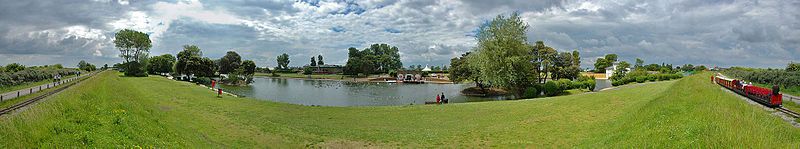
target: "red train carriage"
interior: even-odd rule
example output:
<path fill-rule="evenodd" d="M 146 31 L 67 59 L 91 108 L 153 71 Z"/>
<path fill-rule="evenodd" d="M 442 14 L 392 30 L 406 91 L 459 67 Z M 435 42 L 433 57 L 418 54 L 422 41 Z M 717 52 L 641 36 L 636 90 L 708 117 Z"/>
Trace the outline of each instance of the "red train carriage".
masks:
<path fill-rule="evenodd" d="M 749 98 L 754 101 L 758 102 L 766 106 L 771 107 L 780 107 L 782 103 L 782 96 L 779 92 L 779 87 L 775 86 L 771 89 L 760 87 L 742 83 L 742 81 L 723 77 L 723 76 L 718 75 L 711 77 L 712 81 L 739 94 Z"/>

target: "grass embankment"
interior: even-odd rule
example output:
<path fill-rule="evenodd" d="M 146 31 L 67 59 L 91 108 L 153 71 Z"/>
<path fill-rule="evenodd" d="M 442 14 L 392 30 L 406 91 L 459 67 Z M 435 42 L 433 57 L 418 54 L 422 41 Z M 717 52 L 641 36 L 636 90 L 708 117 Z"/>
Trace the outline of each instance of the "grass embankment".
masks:
<path fill-rule="evenodd" d="M 312 78 L 310 79 L 329 79 L 336 80 L 349 79 L 347 78 L 352 79 L 352 77 L 348 77 L 343 75 L 337 74 L 313 74 L 309 76 Z M 298 73 L 275 73 L 279 75 L 278 79 L 279 78 L 299 78 L 308 79 L 309 75 L 306 75 Z M 254 76 L 261 76 L 272 77 L 272 73 L 255 73 Z"/>
<path fill-rule="evenodd" d="M 501 147 L 546 146 L 557 147 L 580 146 L 592 148 L 606 146 L 646 146 L 658 148 L 671 147 L 683 148 L 702 146 L 732 146 L 754 148 L 777 148 L 796 147 L 800 145 L 800 131 L 756 106 L 747 104 L 731 94 L 724 92 L 708 81 L 710 73 L 692 76 L 676 81 L 659 82 L 595 93 L 530 100 L 431 105 L 375 107 L 310 107 L 262 101 L 253 99 L 228 97 L 218 98 L 209 90 L 190 83 L 172 81 L 158 77 L 137 78 L 121 77 L 114 73 L 105 72 L 25 111 L 0 120 L 0 148 L 71 146 L 115 147 L 149 146 L 197 148 L 267 146 L 282 148 L 315 146 L 348 148 L 361 146 L 454 147 Z"/>

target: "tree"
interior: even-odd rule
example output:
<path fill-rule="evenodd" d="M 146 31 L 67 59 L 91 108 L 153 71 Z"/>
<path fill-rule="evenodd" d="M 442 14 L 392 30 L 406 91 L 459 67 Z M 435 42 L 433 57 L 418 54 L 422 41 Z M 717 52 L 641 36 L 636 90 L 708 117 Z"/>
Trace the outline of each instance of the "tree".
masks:
<path fill-rule="evenodd" d="M 492 83 L 492 86 L 500 87 L 512 92 L 517 97 L 521 97 L 524 90 L 534 82 L 536 78 L 533 71 L 535 67 L 531 61 L 535 59 L 531 53 L 531 47 L 527 43 L 527 37 L 525 33 L 529 26 L 520 18 L 519 14 L 515 12 L 508 17 L 499 15 L 487 25 L 479 28 L 479 32 L 476 37 L 478 44 L 475 50 L 475 57 L 469 57 L 468 62 L 476 66 L 480 74 L 481 79 Z"/>
<path fill-rule="evenodd" d="M 175 65 L 175 69 L 176 73 L 181 74 L 191 75 L 192 74 L 198 74 L 200 73 L 198 69 L 200 66 L 202 59 L 202 53 L 198 46 L 192 45 L 184 45 L 184 50 L 183 50 L 177 54 L 177 61 Z M 213 65 L 213 60 L 212 63 Z"/>
<path fill-rule="evenodd" d="M 606 56 L 605 54 L 605 58 L 608 62 L 609 61 L 613 63 L 617 61 L 618 60 L 618 56 L 615 54 L 607 54 Z"/>
<path fill-rule="evenodd" d="M 13 73 L 24 70 L 27 68 L 25 66 L 18 63 L 10 63 L 12 64 L 7 64 L 5 67 L 5 71 L 11 73 Z"/>
<path fill-rule="evenodd" d="M 787 66 L 785 70 L 786 71 L 793 72 L 800 71 L 800 63 L 798 63 L 790 62 Z"/>
<path fill-rule="evenodd" d="M 114 44 L 116 48 L 120 49 L 120 55 L 125 61 L 125 63 L 134 62 L 138 64 L 129 65 L 125 64 L 125 76 L 146 76 L 144 65 L 142 65 L 145 61 L 149 52 L 149 50 L 152 46 L 148 35 L 144 33 L 138 31 L 127 29 L 123 29 L 115 34 Z"/>
<path fill-rule="evenodd" d="M 387 44 L 373 44 L 368 48 L 360 51 L 352 47 L 348 49 L 348 61 L 345 67 L 345 74 L 355 74 L 362 73 L 366 74 L 379 73 L 385 73 L 391 70 L 395 70 L 402 69 L 402 62 L 400 61 L 400 57 L 398 48 Z"/>
<path fill-rule="evenodd" d="M 225 56 L 222 57 L 219 61 L 219 73 L 222 74 L 229 74 L 230 72 L 235 70 L 239 68 L 242 62 L 241 57 L 239 54 L 234 51 L 228 51 Z"/>
<path fill-rule="evenodd" d="M 450 76 L 450 80 L 456 83 L 466 81 L 474 81 L 477 87 L 481 88 L 481 91 L 485 91 L 485 87 L 482 80 L 480 78 L 480 74 L 478 69 L 474 67 L 476 65 L 470 65 L 468 60 L 472 52 L 468 52 L 461 55 L 461 57 L 452 58 L 450 62 L 450 68 L 449 72 Z"/>
<path fill-rule="evenodd" d="M 642 59 L 638 58 L 636 58 L 634 68 L 637 69 L 638 69 L 644 65 L 644 61 Z"/>
<path fill-rule="evenodd" d="M 557 53 L 558 52 L 554 49 L 545 45 L 542 41 L 537 41 L 534 45 L 530 47 L 530 52 L 533 57 L 531 62 L 534 67 L 534 74 L 536 74 L 537 82 L 540 83 L 545 83 L 546 79 L 550 74 L 552 68 L 553 62 Z"/>
<path fill-rule="evenodd" d="M 148 68 L 148 73 L 152 74 L 169 73 L 173 71 L 173 66 L 175 65 L 176 59 L 175 57 L 170 54 L 166 54 L 158 56 L 152 57 L 149 60 L 147 70 Z"/>
<path fill-rule="evenodd" d="M 312 55 L 311 60 L 310 66 L 316 66 L 317 64 L 316 59 L 315 61 L 315 56 L 314 58 Z"/>
<path fill-rule="evenodd" d="M 601 72 L 599 73 L 605 72 L 605 69 L 611 65 L 609 65 L 610 63 L 604 58 L 597 58 L 597 59 L 594 65 L 595 67 L 595 72 Z"/>
<path fill-rule="evenodd" d="M 576 62 L 573 53 L 568 52 L 564 52 L 557 55 L 556 55 L 554 60 L 553 61 L 553 65 L 550 72 L 552 75 L 552 80 L 565 79 L 575 79 L 579 76 L 580 70 L 578 66 L 574 66 Z"/>
<path fill-rule="evenodd" d="M 290 64 L 289 55 L 285 53 L 284 53 L 281 55 L 277 56 L 277 58 L 278 68 L 283 69 L 289 69 L 288 66 L 289 62 Z"/>
<path fill-rule="evenodd" d="M 319 66 L 325 65 L 323 61 L 323 57 L 320 55 L 318 55 L 317 61 L 317 65 L 321 65 Z"/>
<path fill-rule="evenodd" d="M 241 68 L 243 68 L 245 76 L 246 75 L 253 75 L 255 72 L 257 67 L 254 61 L 250 60 L 246 60 L 242 62 L 242 64 Z"/>
<path fill-rule="evenodd" d="M 615 54 L 607 54 L 602 58 L 598 58 L 596 62 L 595 63 L 595 72 L 605 72 L 605 69 L 612 66 L 617 60 L 618 56 Z"/>
<path fill-rule="evenodd" d="M 89 63 L 84 61 L 85 60 L 81 60 L 78 64 L 79 65 L 77 65 L 80 70 L 91 71 L 97 70 L 96 69 L 95 65 Z"/>

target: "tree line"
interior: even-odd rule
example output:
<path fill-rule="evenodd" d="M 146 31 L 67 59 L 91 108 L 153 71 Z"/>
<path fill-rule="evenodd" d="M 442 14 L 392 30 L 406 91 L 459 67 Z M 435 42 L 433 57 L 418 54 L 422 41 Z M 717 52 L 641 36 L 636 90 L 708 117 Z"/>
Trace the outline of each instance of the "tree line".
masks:
<path fill-rule="evenodd" d="M 755 68 L 733 67 L 723 70 L 722 73 L 733 77 L 742 79 L 748 81 L 757 82 L 757 83 L 773 85 L 778 85 L 783 88 L 791 88 L 800 86 L 800 63 L 789 62 L 785 69 L 759 69 Z"/>
<path fill-rule="evenodd" d="M 229 51 L 222 58 L 215 60 L 207 57 L 203 57 L 203 53 L 199 47 L 194 45 L 184 45 L 182 50 L 175 56 L 167 54 L 152 57 L 148 57 L 149 51 L 152 46 L 148 35 L 138 31 L 128 29 L 124 29 L 116 33 L 114 42 L 116 47 L 120 50 L 120 57 L 124 59 L 124 63 L 115 65 L 115 67 L 120 67 L 126 76 L 135 76 L 140 77 L 148 74 L 161 75 L 167 75 L 171 74 L 180 75 L 194 76 L 202 78 L 201 81 L 206 82 L 208 78 L 217 76 L 217 73 L 222 74 L 228 74 L 224 82 L 235 84 L 249 83 L 256 70 L 255 62 L 250 60 L 242 60 L 240 55 L 233 51 Z"/>

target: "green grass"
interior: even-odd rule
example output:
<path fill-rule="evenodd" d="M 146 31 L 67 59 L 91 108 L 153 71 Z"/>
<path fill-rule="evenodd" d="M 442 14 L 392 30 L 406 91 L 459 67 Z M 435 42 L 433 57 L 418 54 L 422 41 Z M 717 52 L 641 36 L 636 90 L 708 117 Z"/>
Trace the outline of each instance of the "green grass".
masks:
<path fill-rule="evenodd" d="M 349 78 L 353 78 L 338 74 L 312 74 L 314 75 L 310 75 L 312 79 L 327 79 L 340 80 Z M 308 78 L 308 75 L 306 75 L 298 73 L 275 73 L 279 75 L 280 75 L 281 78 Z M 269 73 L 256 73 L 255 76 L 265 76 L 270 77 L 273 75 Z"/>
<path fill-rule="evenodd" d="M 173 81 L 156 76 L 144 78 L 120 77 L 117 73 L 105 72 L 23 112 L 0 119 L 0 148 L 42 147 L 47 148 L 70 146 L 106 147 L 219 148 L 263 147 L 282 148 L 322 147 L 347 148 L 368 146 L 379 147 L 402 146 L 412 148 L 424 147 L 469 148 L 501 147 L 505 148 L 536 147 L 572 147 L 595 148 L 600 147 L 631 148 L 635 147 L 662 148 L 732 147 L 747 148 L 790 148 L 800 146 L 800 130 L 757 106 L 748 104 L 708 81 L 710 73 L 695 75 L 676 81 L 659 82 L 634 86 L 624 86 L 616 90 L 530 100 L 524 100 L 434 105 L 367 107 L 311 107 L 263 101 L 254 99 L 229 97 L 218 98 L 209 90 L 190 83 Z"/>

